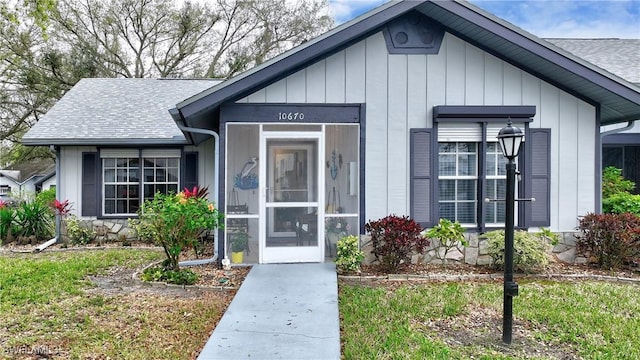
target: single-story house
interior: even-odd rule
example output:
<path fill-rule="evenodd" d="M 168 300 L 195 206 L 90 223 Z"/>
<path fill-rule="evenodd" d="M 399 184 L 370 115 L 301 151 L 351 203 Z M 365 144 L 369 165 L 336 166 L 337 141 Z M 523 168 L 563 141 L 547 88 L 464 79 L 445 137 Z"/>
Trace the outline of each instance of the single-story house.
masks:
<path fill-rule="evenodd" d="M 41 158 L 39 159 L 34 159 L 13 165 L 6 169 L 0 169 L 0 196 L 5 198 L 31 196 L 42 190 L 47 189 L 52 179 L 55 181 L 55 163 L 53 159 Z"/>
<path fill-rule="evenodd" d="M 392 214 L 408 215 L 428 228 L 444 217 L 459 221 L 473 233 L 504 227 L 504 206 L 499 202 L 484 202 L 486 198 L 505 197 L 505 160 L 495 142 L 498 131 L 510 121 L 525 133 L 525 143 L 517 161 L 520 175 L 517 187 L 518 198 L 533 198 L 537 201 L 517 203 L 516 227 L 533 231 L 543 226 L 560 233 L 574 232 L 580 215 L 600 210 L 602 127 L 640 119 L 640 89 L 635 85 L 464 1 L 392 1 L 227 81 L 202 80 L 84 79 L 73 88 L 22 138 L 25 145 L 54 145 L 59 159 L 58 196 L 71 201 L 79 218 L 108 222 L 133 217 L 141 202 L 157 191 L 174 191 L 197 184 L 209 186 L 211 197 L 226 214 L 226 228 L 218 233 L 217 254 L 227 256 L 230 241 L 240 232 L 247 232 L 252 246 L 244 262 L 319 262 L 331 255 L 334 233 L 364 234 L 364 223 Z"/>

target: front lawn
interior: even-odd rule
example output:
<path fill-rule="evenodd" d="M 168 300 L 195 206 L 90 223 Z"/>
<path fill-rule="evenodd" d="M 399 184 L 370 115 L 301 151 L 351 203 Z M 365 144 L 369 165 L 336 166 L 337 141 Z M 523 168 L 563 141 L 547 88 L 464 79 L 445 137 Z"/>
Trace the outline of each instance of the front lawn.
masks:
<path fill-rule="evenodd" d="M 0 254 L 0 354 L 0 358 L 32 358 L 36 355 L 64 359 L 104 358 L 121 359 L 193 359 L 201 349 L 233 294 L 224 292 L 180 293 L 148 287 L 125 290 L 117 286 L 111 289 L 98 288 L 87 279 L 91 275 L 103 275 L 106 279 L 117 278 L 131 279 L 132 270 L 165 257 L 161 252 L 150 250 L 104 250 L 90 251 L 49 252 L 40 254 Z"/>
<path fill-rule="evenodd" d="M 523 281 L 520 285 L 520 295 L 514 299 L 514 328 L 512 346 L 506 346 L 501 343 L 502 325 L 502 283 L 478 283 L 378 284 L 371 286 L 342 283 L 340 287 L 340 306 L 344 359 L 518 359 L 527 358 L 544 359 L 551 358 L 574 359 L 640 359 L 640 315 L 640 286 L 600 282 L 573 282 Z"/>

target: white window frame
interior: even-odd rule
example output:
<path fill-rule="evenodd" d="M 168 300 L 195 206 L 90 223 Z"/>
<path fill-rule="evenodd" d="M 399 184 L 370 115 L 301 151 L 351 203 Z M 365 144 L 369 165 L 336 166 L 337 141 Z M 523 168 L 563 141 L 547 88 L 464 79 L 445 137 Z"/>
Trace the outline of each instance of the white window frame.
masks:
<path fill-rule="evenodd" d="M 116 212 L 106 212 L 106 186 L 116 186 L 116 197 L 111 199 L 116 199 L 115 209 L 117 210 L 117 185 L 138 186 L 138 206 L 141 206 L 145 200 L 145 184 L 153 184 L 154 186 L 160 184 L 171 185 L 175 185 L 175 192 L 179 191 L 181 172 L 181 149 L 105 149 L 100 152 L 101 161 L 100 167 L 102 183 L 101 188 L 101 215 L 110 217 L 117 216 L 127 217 L 136 216 L 135 212 L 120 213 Z M 118 159 L 127 159 L 127 163 L 132 159 L 139 159 L 137 168 L 138 174 L 137 181 L 129 181 L 131 176 L 127 176 L 127 181 L 118 181 L 117 174 L 117 165 Z M 156 182 L 156 170 L 159 169 L 156 165 L 158 159 L 164 159 L 168 165 L 169 159 L 177 159 L 177 175 L 175 181 L 169 181 L 167 172 L 168 166 L 160 167 L 165 169 L 165 181 Z M 154 167 L 154 179 L 150 182 L 146 182 L 144 178 L 144 170 L 149 168 L 145 164 L 146 159 L 153 159 Z M 113 169 L 115 172 L 115 181 L 106 181 L 106 169 Z M 115 159 L 116 167 L 105 167 L 105 159 Z M 133 169 L 127 166 L 127 175 Z M 131 205 L 127 202 L 127 210 L 131 210 Z M 125 200 L 131 201 L 132 197 Z"/>
<path fill-rule="evenodd" d="M 495 144 L 495 151 L 489 152 L 488 145 L 484 152 L 485 170 L 485 193 L 488 198 L 494 199 L 498 196 L 496 193 L 492 194 L 487 193 L 486 188 L 488 181 L 494 181 L 494 190 L 496 189 L 495 185 L 497 185 L 497 180 L 505 180 L 505 190 L 506 188 L 506 169 L 504 165 L 507 161 L 503 155 L 498 142 L 493 140 L 491 141 L 487 141 L 486 144 L 493 143 Z M 504 227 L 504 221 L 500 222 L 495 221 L 491 222 L 487 221 L 487 216 L 490 210 L 493 214 L 494 220 L 496 220 L 499 206 L 504 207 L 504 201 L 493 201 L 484 204 L 485 207 L 484 218 L 485 227 Z M 490 156 L 494 157 L 496 161 L 491 175 L 487 175 L 487 160 Z M 501 174 L 500 168 L 503 170 Z"/>
<path fill-rule="evenodd" d="M 135 170 L 134 167 L 129 166 L 130 161 L 135 159 L 140 161 L 139 157 L 103 157 L 101 160 L 102 184 L 102 214 L 107 215 L 120 216 L 135 215 L 135 212 L 131 213 L 130 212 L 122 213 L 117 212 L 118 203 L 119 200 L 127 200 L 127 210 L 131 210 L 131 206 L 130 202 L 135 198 L 126 197 L 128 198 L 119 198 L 117 195 L 118 189 L 117 191 L 118 186 L 138 186 L 138 207 L 140 204 L 140 163 L 137 168 L 138 174 L 138 181 L 130 181 L 130 171 Z M 118 175 L 117 173 L 119 169 L 124 169 L 127 168 L 127 181 L 118 181 Z M 106 191 L 107 186 L 114 186 L 115 197 L 111 198 L 107 198 Z M 115 201 L 115 205 L 114 209 L 116 212 L 107 212 L 106 207 L 107 201 Z M 114 170 L 114 181 L 107 181 L 106 176 L 106 170 Z M 127 166 L 122 168 L 117 166 L 118 162 L 123 159 L 127 161 Z M 114 167 L 108 167 L 104 164 L 108 160 L 112 160 L 116 163 Z"/>
<path fill-rule="evenodd" d="M 152 199 L 155 194 L 158 185 L 165 185 L 166 189 L 165 194 L 173 191 L 175 193 L 179 192 L 180 180 L 180 159 L 175 157 L 142 157 L 141 193 L 143 201 L 145 200 Z M 153 170 L 153 181 L 145 181 L 145 174 L 146 170 Z M 175 181 L 169 181 L 169 169 L 177 169 Z M 153 185 L 155 190 L 154 193 L 149 196 L 145 193 L 146 187 L 145 185 Z M 157 181 L 157 170 L 164 170 L 165 181 Z M 175 167 L 171 166 L 171 168 L 168 164 L 171 159 L 177 159 L 177 164 Z M 150 159 L 153 163 L 153 167 L 148 167 L 145 163 Z M 165 160 L 165 166 L 158 166 L 158 160 Z M 172 189 L 169 187 L 175 187 Z"/>
<path fill-rule="evenodd" d="M 454 155 L 456 160 L 455 163 L 455 175 L 438 175 L 438 183 L 442 180 L 455 180 L 455 200 L 445 200 L 439 199 L 439 205 L 445 203 L 454 204 L 454 220 L 458 220 L 458 204 L 465 203 L 471 203 L 473 204 L 475 223 L 467 223 L 461 222 L 461 225 L 468 227 L 473 227 L 478 226 L 478 215 L 477 211 L 478 201 L 477 197 L 478 189 L 479 153 L 480 144 L 472 141 L 444 141 L 438 143 L 438 149 L 439 149 L 441 143 L 455 143 L 455 152 L 441 152 L 438 150 L 438 162 L 440 161 L 442 155 Z M 458 200 L 458 185 L 460 180 L 473 180 L 475 184 L 474 199 L 472 200 Z M 476 158 L 474 171 L 475 175 L 459 175 L 460 164 L 458 155 L 475 155 Z M 459 152 L 458 145 L 461 143 L 474 143 L 476 147 L 475 152 Z"/>

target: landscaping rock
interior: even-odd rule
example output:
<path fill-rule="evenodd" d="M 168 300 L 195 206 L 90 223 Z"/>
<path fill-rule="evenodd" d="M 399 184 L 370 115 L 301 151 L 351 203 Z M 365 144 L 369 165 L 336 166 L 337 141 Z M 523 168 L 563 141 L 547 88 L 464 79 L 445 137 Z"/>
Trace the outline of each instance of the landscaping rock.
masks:
<path fill-rule="evenodd" d="M 478 247 L 479 249 L 479 255 L 487 255 L 488 253 L 488 243 L 486 239 L 482 239 L 479 243 Z"/>
<path fill-rule="evenodd" d="M 555 253 L 562 253 L 572 248 L 564 244 L 559 244 L 554 246 L 552 252 Z"/>
<path fill-rule="evenodd" d="M 556 255 L 559 260 L 566 263 L 572 263 L 575 261 L 576 255 L 576 251 L 575 247 L 572 247 L 567 250 Z"/>
<path fill-rule="evenodd" d="M 479 250 L 477 247 L 467 247 L 465 250 L 465 258 L 464 260 L 466 264 L 475 265 L 476 265 L 478 260 Z"/>
<path fill-rule="evenodd" d="M 490 256 L 488 255 L 479 255 L 477 259 L 477 265 L 482 265 L 482 266 L 486 265 L 490 265 L 492 262 L 492 260 Z"/>
<path fill-rule="evenodd" d="M 468 241 L 470 249 L 471 248 L 475 248 L 479 247 L 479 240 L 475 234 L 470 234 L 469 237 Z"/>
<path fill-rule="evenodd" d="M 123 226 L 121 224 L 115 223 L 111 228 L 111 232 L 116 234 L 119 233 Z"/>

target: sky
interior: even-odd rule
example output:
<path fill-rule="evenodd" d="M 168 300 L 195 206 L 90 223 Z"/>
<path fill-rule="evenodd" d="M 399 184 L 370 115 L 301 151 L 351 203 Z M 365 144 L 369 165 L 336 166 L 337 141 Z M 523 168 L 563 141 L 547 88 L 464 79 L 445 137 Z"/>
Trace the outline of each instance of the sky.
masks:
<path fill-rule="evenodd" d="M 640 0 L 470 0 L 471 3 L 539 37 L 547 38 L 640 38 Z M 386 2 L 388 0 L 329 0 L 329 7 L 338 24 L 345 22 L 369 10 Z"/>

